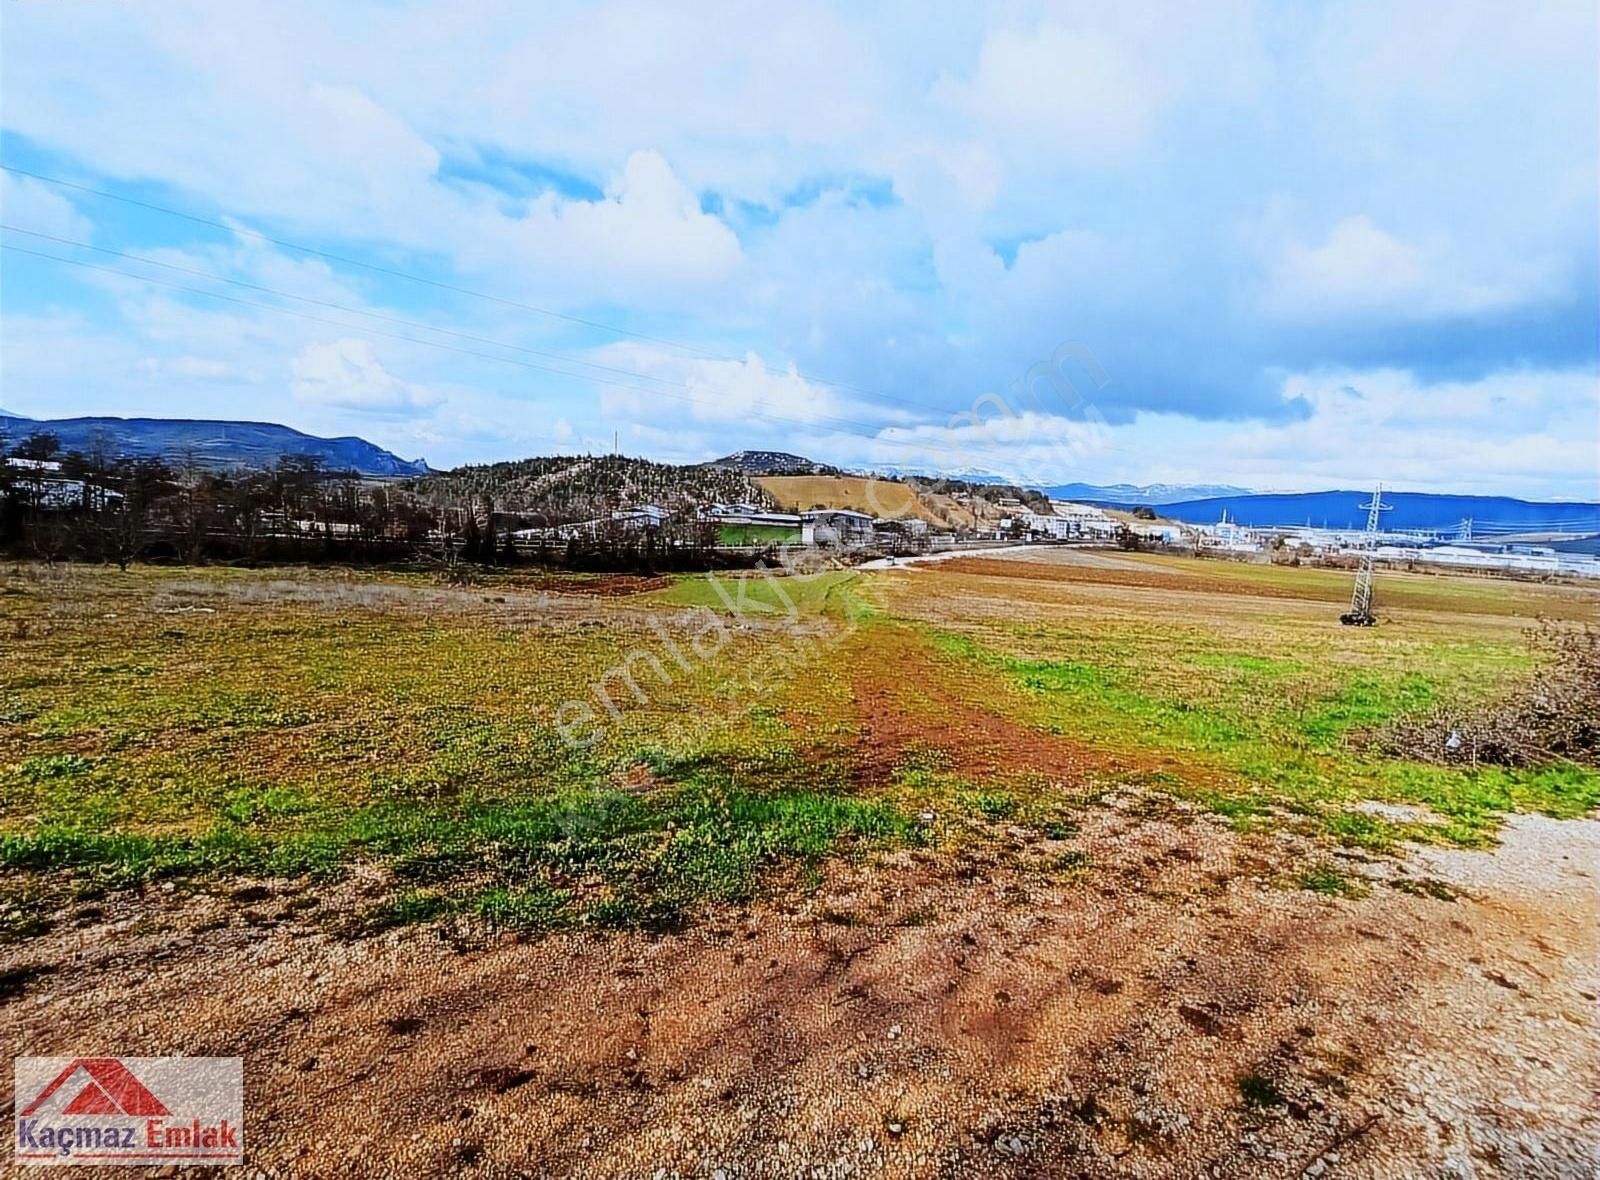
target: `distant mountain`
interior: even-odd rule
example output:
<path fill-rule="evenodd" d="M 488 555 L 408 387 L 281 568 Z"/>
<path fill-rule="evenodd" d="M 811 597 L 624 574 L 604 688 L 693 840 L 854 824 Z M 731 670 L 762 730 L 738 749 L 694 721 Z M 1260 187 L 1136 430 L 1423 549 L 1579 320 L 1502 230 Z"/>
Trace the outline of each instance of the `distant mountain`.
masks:
<path fill-rule="evenodd" d="M 1501 496 L 1384 492 L 1384 502 L 1394 506 L 1381 517 L 1384 528 L 1454 530 L 1463 520 L 1471 519 L 1476 534 L 1485 535 L 1498 531 L 1600 531 L 1600 503 L 1565 501 L 1529 501 Z M 1232 495 L 1161 504 L 1162 516 L 1189 523 L 1215 523 L 1225 511 L 1229 519 L 1248 526 L 1311 526 L 1343 529 L 1364 528 L 1371 491 L 1341 490 L 1324 492 Z"/>
<path fill-rule="evenodd" d="M 941 480 L 958 481 L 975 485 L 1008 485 L 1016 482 L 1009 477 L 984 469 L 968 467 L 939 468 L 895 465 L 876 466 L 863 474 L 882 478 L 899 479 L 913 478 L 927 480 Z"/>
<path fill-rule="evenodd" d="M 1013 477 L 980 468 L 960 467 L 946 469 L 911 466 L 886 465 L 874 468 L 869 474 L 897 479 L 912 478 L 957 481 L 973 485 L 1020 486 L 1040 491 L 1054 499 L 1153 505 L 1216 496 L 1248 494 L 1250 489 L 1229 485 L 1133 485 L 1129 484 L 1099 485 L 1072 483 L 1049 486 L 1021 482 Z"/>
<path fill-rule="evenodd" d="M 421 476 L 431 471 L 424 460 L 407 461 L 359 437 L 320 438 L 278 424 L 240 421 L 99 417 L 37 420 L 0 412 L 12 436 L 39 431 L 56 435 L 64 450 L 88 451 L 95 446 L 103 446 L 115 455 L 130 457 L 160 457 L 172 462 L 192 461 L 201 466 L 217 469 L 269 467 L 285 455 L 308 455 L 320 458 L 326 468 L 375 477 Z"/>
<path fill-rule="evenodd" d="M 735 470 L 754 475 L 833 474 L 837 469 L 791 453 L 760 450 L 741 450 L 711 462 L 708 466 Z"/>
<path fill-rule="evenodd" d="M 1249 489 L 1228 485 L 1182 485 L 1164 484 L 1142 485 L 1119 484 L 1113 485 L 1092 485 L 1081 483 L 1068 483 L 1041 488 L 1045 493 L 1057 500 L 1113 502 L 1134 505 L 1162 505 L 1193 500 L 1253 495 Z"/>

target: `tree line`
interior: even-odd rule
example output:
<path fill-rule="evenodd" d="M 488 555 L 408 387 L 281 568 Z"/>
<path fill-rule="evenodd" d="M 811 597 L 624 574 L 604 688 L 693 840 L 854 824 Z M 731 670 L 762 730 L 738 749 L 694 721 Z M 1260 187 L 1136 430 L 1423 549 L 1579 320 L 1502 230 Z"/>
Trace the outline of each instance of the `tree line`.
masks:
<path fill-rule="evenodd" d="M 138 561 L 196 564 L 210 560 L 250 564 L 286 561 L 360 564 L 421 562 L 448 567 L 534 564 L 597 571 L 701 569 L 750 563 L 753 555 L 717 552 L 715 526 L 700 519 L 694 505 L 681 497 L 659 528 L 637 529 L 611 519 L 609 506 L 591 493 L 578 497 L 596 519 L 564 536 L 547 526 L 535 537 L 515 537 L 516 530 L 553 523 L 549 513 L 504 512 L 487 491 L 450 497 L 438 483 L 422 487 L 367 481 L 355 473 L 329 470 L 314 456 L 284 455 L 265 471 L 216 471 L 192 459 L 114 455 L 106 445 L 65 451 L 54 434 L 35 432 L 10 441 L 0 432 L 0 553 L 16 558 L 114 563 L 123 569 Z"/>
<path fill-rule="evenodd" d="M 618 455 L 544 457 L 466 466 L 405 480 L 404 488 L 431 503 L 457 503 L 478 501 L 486 497 L 536 524 L 552 524 L 601 518 L 620 505 L 654 504 L 670 507 L 676 504 L 744 503 L 772 509 L 774 500 L 745 472 L 708 464 L 677 465 Z"/>

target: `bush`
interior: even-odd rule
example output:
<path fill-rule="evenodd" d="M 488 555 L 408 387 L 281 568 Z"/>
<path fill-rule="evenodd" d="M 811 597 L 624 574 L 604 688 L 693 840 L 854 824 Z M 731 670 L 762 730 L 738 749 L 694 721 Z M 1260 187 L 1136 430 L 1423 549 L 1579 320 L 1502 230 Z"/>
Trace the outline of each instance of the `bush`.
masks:
<path fill-rule="evenodd" d="M 1396 721 L 1378 734 L 1379 746 L 1393 755 L 1444 764 L 1482 763 L 1518 767 L 1565 761 L 1600 767 L 1600 629 L 1586 624 L 1581 628 L 1563 627 L 1544 621 L 1528 638 L 1540 660 L 1534 678 L 1504 701 L 1467 715 L 1442 709 L 1420 716 Z"/>

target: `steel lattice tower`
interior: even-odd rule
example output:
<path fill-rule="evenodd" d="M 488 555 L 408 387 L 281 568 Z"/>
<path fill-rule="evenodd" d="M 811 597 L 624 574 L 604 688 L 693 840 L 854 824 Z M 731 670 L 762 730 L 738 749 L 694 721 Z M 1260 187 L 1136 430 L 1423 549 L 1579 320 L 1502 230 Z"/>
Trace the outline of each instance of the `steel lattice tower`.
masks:
<path fill-rule="evenodd" d="M 1361 506 L 1369 512 L 1361 556 L 1349 611 L 1341 616 L 1340 621 L 1347 625 L 1371 626 L 1377 621 L 1372 613 L 1374 570 L 1374 560 L 1380 513 L 1393 507 L 1382 502 L 1382 487 L 1379 483 L 1370 502 Z"/>

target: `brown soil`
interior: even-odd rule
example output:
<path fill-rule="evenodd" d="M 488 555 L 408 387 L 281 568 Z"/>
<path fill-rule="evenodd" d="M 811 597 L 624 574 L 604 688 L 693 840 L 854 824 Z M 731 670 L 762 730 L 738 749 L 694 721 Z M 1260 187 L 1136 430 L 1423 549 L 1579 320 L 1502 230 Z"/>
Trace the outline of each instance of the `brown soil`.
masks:
<path fill-rule="evenodd" d="M 1174 565 L 1158 559 L 1062 548 L 1044 551 L 1045 560 L 1033 560 L 1027 552 L 1008 558 L 962 557 L 927 567 L 943 573 L 1067 586 L 1132 588 L 1141 591 L 1178 591 L 1195 607 L 1204 601 L 1193 596 L 1213 594 L 1241 598 L 1335 604 L 1348 600 L 1348 584 L 1342 580 L 1327 581 L 1327 571 L 1306 569 L 1304 580 L 1269 581 L 1229 574 L 1238 567 L 1224 561 Z M 1384 571 L 1379 577 L 1389 600 L 1380 595 L 1380 616 L 1416 611 L 1459 611 L 1531 619 L 1539 616 L 1576 621 L 1593 621 L 1600 617 L 1600 595 L 1593 586 L 1496 582 L 1493 593 L 1464 602 L 1451 595 L 1484 581 L 1460 575 Z M 1284 569 L 1285 576 L 1303 572 Z"/>
<path fill-rule="evenodd" d="M 1019 859 L 970 852 L 952 865 L 910 854 L 836 870 L 819 892 L 714 915 L 688 934 L 671 937 L 562 935 L 531 944 L 445 940 L 424 928 L 348 943 L 290 904 L 301 887 L 267 882 L 268 900 L 249 905 L 175 893 L 97 903 L 106 913 L 3 952 L 0 964 L 52 963 L 0 1008 L 0 1034 L 14 1053 L 243 1054 L 246 1063 L 248 1160 L 263 1175 L 322 1177 L 412 1176 L 956 1177 L 1593 1176 L 1599 1132 L 1593 878 L 1580 873 L 1446 902 L 1379 887 L 1365 900 L 1328 899 L 1282 887 L 1267 868 L 1304 854 L 1284 836 L 1246 838 L 1183 811 L 1153 821 L 1133 797 L 1089 814 L 1074 845 L 1093 856 L 1087 871 L 1052 875 L 1025 866 L 1066 846 L 1039 840 Z M 351 885 L 322 908 L 351 905 Z"/>
<path fill-rule="evenodd" d="M 597 578 L 577 578 L 554 575 L 516 580 L 518 588 L 527 588 L 546 593 L 604 597 L 629 596 L 669 588 L 675 581 L 667 576 L 617 575 L 602 575 Z"/>
<path fill-rule="evenodd" d="M 876 787 L 891 781 L 908 756 L 934 749 L 946 769 L 977 781 L 1000 781 L 1019 774 L 1031 774 L 1061 785 L 1079 785 L 1091 771 L 1125 772 L 1139 767 L 1132 757 L 1113 757 L 1016 722 L 970 703 L 1009 691 L 1000 684 L 988 684 L 978 691 L 964 684 L 961 691 L 951 689 L 953 678 L 976 675 L 974 670 L 937 666 L 936 658 L 912 632 L 901 628 L 875 627 L 871 652 L 853 661 L 852 694 L 858 714 L 859 737 L 855 753 L 859 782 Z"/>
<path fill-rule="evenodd" d="M 1203 574 L 1186 569 L 1126 562 L 1119 565 L 1078 563 L 1066 564 L 975 558 L 962 558 L 941 564 L 944 569 L 953 573 L 1034 581 L 1083 583 L 1169 590 L 1181 589 L 1184 594 L 1235 594 L 1274 599 L 1322 602 L 1341 602 L 1347 598 L 1346 588 L 1313 584 L 1287 585 L 1228 578 L 1226 565 L 1218 562 L 1216 574 Z"/>
<path fill-rule="evenodd" d="M 1593 1177 L 1600 1168 L 1600 823 L 1517 820 L 1496 853 L 1418 853 L 1400 889 L 1394 865 L 1315 847 L 1288 831 L 1242 834 L 1167 797 L 1124 785 L 1076 814 L 1081 829 L 1068 841 L 1004 823 L 954 847 L 833 863 L 817 889 L 780 881 L 759 906 L 712 911 L 675 936 L 562 934 L 526 944 L 470 928 L 418 927 L 352 940 L 346 921 L 388 895 L 389 883 L 361 873 L 337 885 L 268 880 L 214 895 L 170 886 L 71 904 L 48 933 L 0 945 L 0 1042 L 14 1054 L 243 1055 L 247 1082 L 246 1149 L 259 1176 L 344 1177 L 891 1177 Z M 908 754 L 933 746 L 956 772 L 987 780 L 1022 771 L 1068 787 L 1138 765 L 1015 724 L 981 706 L 999 689 L 978 669 L 943 667 L 911 631 L 883 625 L 852 660 L 850 749 L 866 785 L 889 783 Z M 1158 590 L 1009 582 L 1003 602 L 970 573 L 949 581 L 977 591 L 921 608 L 949 620 L 1014 619 L 1030 610 L 1027 593 L 1161 598 Z M 1296 871 L 1332 855 L 1345 875 L 1375 877 L 1368 897 L 1326 897 L 1291 887 Z M 551 623 L 512 596 L 495 618 L 574 626 L 575 613 Z M 1309 604 L 1261 602 L 1276 619 L 1319 611 Z M 429 591 L 404 601 L 455 604 L 457 592 Z M 1228 625 L 1250 626 L 1248 599 Z M 894 571 L 883 580 L 948 576 Z"/>

